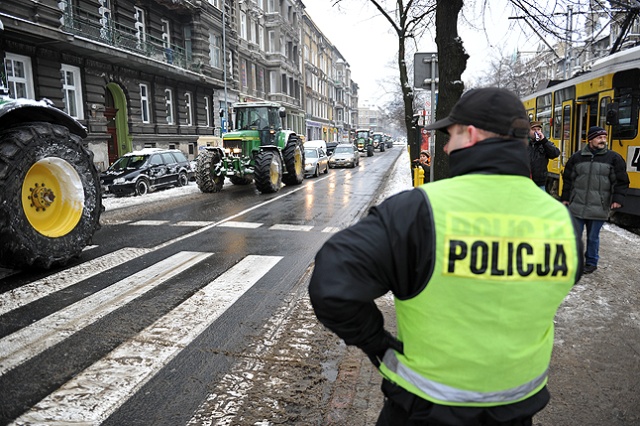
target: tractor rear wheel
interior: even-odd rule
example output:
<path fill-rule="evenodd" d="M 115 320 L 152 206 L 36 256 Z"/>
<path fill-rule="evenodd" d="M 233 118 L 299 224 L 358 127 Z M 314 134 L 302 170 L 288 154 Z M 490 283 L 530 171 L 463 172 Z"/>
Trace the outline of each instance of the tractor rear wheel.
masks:
<path fill-rule="evenodd" d="M 81 138 L 63 126 L 38 122 L 17 125 L 0 131 L 0 265 L 10 268 L 48 268 L 63 265 L 76 256 L 89 244 L 95 231 L 100 227 L 99 220 L 102 209 L 101 189 L 98 171 L 94 165 L 92 153 L 83 146 Z"/>
<path fill-rule="evenodd" d="M 255 160 L 255 167 L 254 178 L 256 187 L 260 193 L 273 193 L 279 191 L 282 181 L 282 163 L 279 155 L 276 151 L 270 150 L 265 150 L 258 154 Z"/>
<path fill-rule="evenodd" d="M 196 182 L 202 193 L 216 193 L 221 191 L 224 183 L 224 175 L 221 174 L 220 169 L 222 161 L 220 154 L 216 151 L 204 150 L 198 155 L 196 169 Z"/>
<path fill-rule="evenodd" d="M 291 138 L 283 150 L 283 156 L 287 173 L 282 178 L 283 183 L 287 185 L 296 185 L 301 184 L 304 178 L 305 168 L 305 164 L 304 151 L 302 146 L 297 138 Z"/>

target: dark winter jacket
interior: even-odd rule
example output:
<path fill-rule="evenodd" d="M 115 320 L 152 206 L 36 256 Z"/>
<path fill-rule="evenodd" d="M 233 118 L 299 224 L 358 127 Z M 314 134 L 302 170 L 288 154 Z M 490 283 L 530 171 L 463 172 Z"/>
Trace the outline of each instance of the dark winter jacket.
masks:
<path fill-rule="evenodd" d="M 551 159 L 557 158 L 560 154 L 560 150 L 551 142 L 546 138 L 536 141 L 535 139 L 529 138 L 529 152 L 531 171 L 531 179 L 539 186 L 546 184 L 548 161 Z"/>
<path fill-rule="evenodd" d="M 602 220 L 607 220 L 612 202 L 623 204 L 623 200 L 629 186 L 629 180 L 624 159 L 617 153 L 606 148 L 595 153 L 587 146 L 583 149 L 573 154 L 568 161 L 563 172 L 563 186 L 561 200 L 569 202 L 569 209 L 574 216 L 581 219 Z"/>
<path fill-rule="evenodd" d="M 318 319 L 348 344 L 357 346 L 372 358 L 399 344 L 384 328 L 383 315 L 373 301 L 389 292 L 401 299 L 414 296 L 428 285 L 435 262 L 435 229 L 430 208 L 423 190 L 416 188 L 393 196 L 370 210 L 369 214 L 354 225 L 334 235 L 317 254 L 315 266 L 309 287 L 310 298 Z M 469 148 L 453 151 L 450 156 L 450 172 L 452 176 L 471 174 L 517 175 L 529 178 L 529 163 L 525 144 L 520 142 L 506 143 L 502 140 L 492 139 L 481 142 Z M 524 416 L 531 415 L 544 407 L 550 395 L 544 387 L 538 394 L 516 404 L 482 408 L 433 406 L 429 419 L 438 419 L 441 424 L 469 424 L 481 418 L 510 418 L 514 413 Z M 496 158 L 497 148 L 504 154 Z"/>

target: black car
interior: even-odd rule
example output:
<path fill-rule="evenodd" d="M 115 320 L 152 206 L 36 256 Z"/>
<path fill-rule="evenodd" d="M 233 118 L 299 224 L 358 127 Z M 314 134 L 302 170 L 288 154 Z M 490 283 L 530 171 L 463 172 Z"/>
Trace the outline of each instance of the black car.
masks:
<path fill-rule="evenodd" d="M 112 193 L 117 196 L 132 195 L 143 195 L 152 190 L 173 186 L 183 186 L 188 184 L 194 173 L 190 163 L 182 151 L 174 149 L 147 148 L 126 154 L 113 163 L 106 171 L 101 174 L 101 182 L 104 192 Z"/>

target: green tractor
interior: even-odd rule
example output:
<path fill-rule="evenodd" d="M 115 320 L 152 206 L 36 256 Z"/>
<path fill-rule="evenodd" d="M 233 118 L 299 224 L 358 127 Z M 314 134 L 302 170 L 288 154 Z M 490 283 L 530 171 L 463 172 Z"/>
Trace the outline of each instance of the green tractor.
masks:
<path fill-rule="evenodd" d="M 380 152 L 384 152 L 386 148 L 386 144 L 384 136 L 385 135 L 381 132 L 374 132 L 372 138 L 372 142 L 373 148 L 379 150 Z"/>
<path fill-rule="evenodd" d="M 359 152 L 366 152 L 367 157 L 370 157 L 374 155 L 374 150 L 372 136 L 372 132 L 368 129 L 356 129 L 355 143 Z"/>
<path fill-rule="evenodd" d="M 278 191 L 283 183 L 287 185 L 297 185 L 303 182 L 305 169 L 304 149 L 301 141 L 294 131 L 282 129 L 282 120 L 285 116 L 285 109 L 275 102 L 244 102 L 232 105 L 236 115 L 235 130 L 224 134 L 222 147 L 205 147 L 199 152 L 196 169 L 196 182 L 201 191 L 207 193 L 220 192 L 227 176 L 234 185 L 246 185 L 253 182 L 260 193 L 273 193 Z"/>

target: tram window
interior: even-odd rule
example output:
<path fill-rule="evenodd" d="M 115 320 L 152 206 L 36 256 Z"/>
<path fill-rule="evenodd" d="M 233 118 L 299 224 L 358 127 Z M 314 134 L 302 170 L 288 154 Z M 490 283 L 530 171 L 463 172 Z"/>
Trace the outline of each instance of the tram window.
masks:
<path fill-rule="evenodd" d="M 599 113 L 598 120 L 598 124 L 596 124 L 600 127 L 605 128 L 606 124 L 607 106 L 607 105 L 612 102 L 610 97 L 603 97 L 600 101 Z"/>
<path fill-rule="evenodd" d="M 551 113 L 552 113 L 551 104 L 552 95 L 553 94 L 550 93 L 540 96 L 536 99 L 536 120 L 542 122 L 542 131 L 545 137 L 550 137 Z"/>
<path fill-rule="evenodd" d="M 637 133 L 638 121 L 638 97 L 629 93 L 619 97 L 618 106 L 618 125 L 613 126 L 612 137 L 615 139 L 631 139 L 635 137 Z"/>
<path fill-rule="evenodd" d="M 569 106 L 565 106 L 564 109 L 562 131 L 563 129 L 562 140 L 565 141 L 569 141 L 570 139 L 571 111 L 571 107 Z"/>
<path fill-rule="evenodd" d="M 563 126 L 562 125 L 562 105 L 557 105 L 554 110 L 553 123 L 553 138 L 556 139 L 560 139 L 562 135 Z"/>

